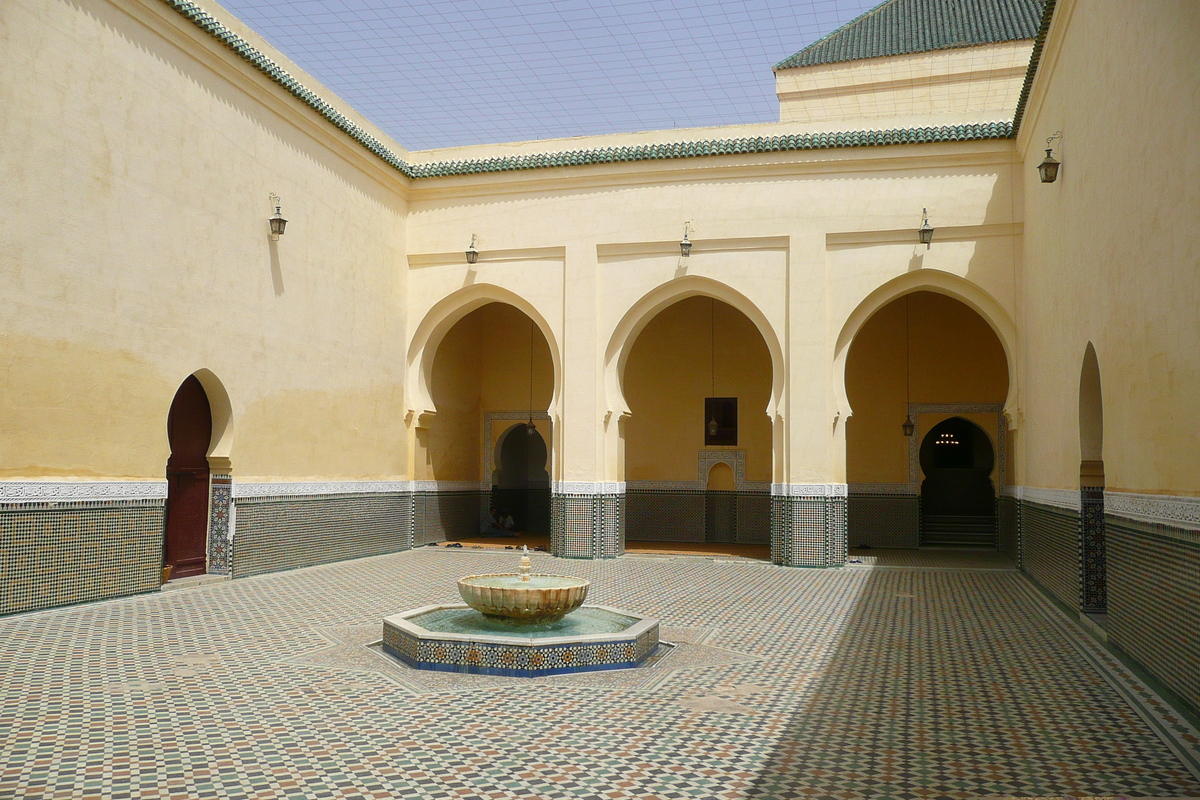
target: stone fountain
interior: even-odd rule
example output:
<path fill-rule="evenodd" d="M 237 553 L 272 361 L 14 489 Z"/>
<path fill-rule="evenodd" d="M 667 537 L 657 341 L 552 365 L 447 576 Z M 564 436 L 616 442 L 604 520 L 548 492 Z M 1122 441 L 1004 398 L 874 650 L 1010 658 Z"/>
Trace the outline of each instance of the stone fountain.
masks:
<path fill-rule="evenodd" d="M 517 573 L 470 575 L 458 580 L 458 589 L 466 604 L 447 604 L 426 606 L 384 618 L 383 650 L 414 668 L 441 671 L 526 677 L 636 667 L 657 649 L 659 642 L 659 621 L 608 606 L 583 605 L 591 583 L 578 577 L 533 574 L 528 550 L 524 547 Z"/>

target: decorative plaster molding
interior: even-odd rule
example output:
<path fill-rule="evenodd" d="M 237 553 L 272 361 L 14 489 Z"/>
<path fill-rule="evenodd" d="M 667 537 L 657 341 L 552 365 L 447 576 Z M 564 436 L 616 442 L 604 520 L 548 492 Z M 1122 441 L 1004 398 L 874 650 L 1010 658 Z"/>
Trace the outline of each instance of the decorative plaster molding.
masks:
<path fill-rule="evenodd" d="M 1011 486 L 1005 485 L 1001 487 L 1001 495 L 1011 497 L 1019 500 L 1023 499 L 1023 487 L 1019 486 Z"/>
<path fill-rule="evenodd" d="M 0 503 L 86 502 L 128 500 L 165 499 L 167 495 L 167 481 L 59 481 L 19 480 L 0 482 Z"/>
<path fill-rule="evenodd" d="M 771 484 L 771 494 L 775 496 L 808 497 L 846 497 L 848 492 L 848 485 L 843 483 L 827 483 L 823 484 Z"/>
<path fill-rule="evenodd" d="M 475 491 L 490 492 L 492 488 L 490 482 L 476 481 L 412 481 L 411 490 L 415 492 L 425 492 L 430 493 Z"/>
<path fill-rule="evenodd" d="M 591 482 L 569 481 L 556 481 L 551 483 L 551 489 L 554 494 L 608 495 L 619 495 L 626 493 L 626 482 Z"/>
<path fill-rule="evenodd" d="M 334 482 L 278 482 L 248 483 L 235 481 L 233 485 L 233 495 L 235 499 L 266 497 L 306 496 L 311 495 L 382 493 L 394 493 L 411 491 L 413 483 L 408 481 L 356 481 Z"/>
<path fill-rule="evenodd" d="M 695 481 L 669 480 L 631 480 L 626 482 L 627 490 L 632 491 L 640 490 L 661 491 L 688 491 L 693 492 L 697 490 Z"/>
<path fill-rule="evenodd" d="M 1079 512 L 1081 508 L 1081 499 L 1079 490 L 1068 490 L 1031 487 L 1021 487 L 1021 500 L 1049 506 Z"/>
<path fill-rule="evenodd" d="M 695 488 L 702 490 L 707 490 L 709 472 L 716 463 L 723 463 L 729 465 L 735 476 L 735 490 L 741 490 L 745 482 L 745 450 L 698 450 L 697 465 L 697 482 Z"/>
<path fill-rule="evenodd" d="M 1104 513 L 1130 518 L 1137 521 L 1154 524 L 1160 524 L 1200 531 L 1200 497 L 1164 495 L 1151 495 L 1111 491 L 1106 491 L 1104 495 Z"/>
<path fill-rule="evenodd" d="M 873 494 L 894 495 L 899 494 L 917 496 L 919 492 L 915 486 L 909 483 L 853 483 L 848 485 L 848 491 L 850 495 L 860 495 Z"/>
<path fill-rule="evenodd" d="M 971 413 L 996 415 L 996 426 L 994 432 L 997 483 L 999 492 L 1003 494 L 1007 469 L 1007 421 L 1003 413 L 1003 404 L 963 403 L 908 403 L 908 410 L 916 425 L 914 435 L 908 438 L 909 481 L 911 486 L 911 493 L 920 494 L 920 468 L 919 457 L 920 447 L 925 431 L 920 419 L 920 414 L 966 414 Z"/>

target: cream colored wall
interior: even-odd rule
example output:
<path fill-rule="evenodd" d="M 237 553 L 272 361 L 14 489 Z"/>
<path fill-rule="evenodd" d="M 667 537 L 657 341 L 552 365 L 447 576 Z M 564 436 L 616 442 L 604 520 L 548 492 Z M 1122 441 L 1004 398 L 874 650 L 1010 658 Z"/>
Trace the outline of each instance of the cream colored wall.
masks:
<path fill-rule="evenodd" d="M 780 122 L 824 122 L 834 120 L 853 121 L 863 126 L 878 118 L 898 115 L 955 116 L 984 113 L 996 120 L 1011 119 L 1016 108 L 1034 42 L 1026 40 L 780 70 L 776 72 L 776 93 L 780 104 Z"/>
<path fill-rule="evenodd" d="M 69 476 L 162 479 L 167 458 L 166 417 L 175 390 L 191 372 L 207 367 L 221 379 L 233 403 L 232 465 L 237 478 L 400 477 L 405 449 L 402 384 L 406 301 L 402 276 L 405 202 L 399 176 L 244 64 L 180 15 L 158 2 L 14 0 L 0 4 L 0 208 L 0 269 L 6 297 L 0 315 L 4 367 L 0 388 L 0 473 L 7 477 Z M 268 241 L 269 192 L 279 193 L 289 228 L 277 244 Z"/>
<path fill-rule="evenodd" d="M 697 452 L 703 449 L 742 450 L 746 453 L 746 480 L 770 482 L 772 461 L 771 422 L 764 412 L 771 389 L 771 360 L 761 336 L 748 318 L 728 305 L 698 296 L 680 301 L 662 311 L 645 328 L 634 343 L 624 374 L 625 395 L 632 413 L 625 425 L 626 479 L 631 480 L 696 480 Z M 738 445 L 706 448 L 704 441 L 704 397 L 738 397 Z M 715 331 L 715 350 L 711 345 Z"/>
<path fill-rule="evenodd" d="M 900 428 L 906 417 L 906 393 L 913 403 L 1003 403 L 1008 391 L 1008 371 L 1003 349 L 993 330 L 976 312 L 954 299 L 930 292 L 908 294 L 908 371 L 906 388 L 906 298 L 897 299 L 879 311 L 862 327 L 851 346 L 846 369 L 847 394 L 854 412 L 847 424 L 847 480 L 852 483 L 904 483 L 908 481 L 908 441 Z M 949 416 L 964 416 L 990 433 L 995 448 L 995 415 L 967 414 L 929 414 L 920 417 L 921 434 Z"/>
<path fill-rule="evenodd" d="M 844 427 L 839 421 L 842 376 L 831 367 L 837 340 L 851 314 L 883 283 L 917 273 L 957 277 L 1011 317 L 1019 255 L 1019 224 L 1013 221 L 1011 142 L 999 141 L 749 155 L 488 174 L 418 181 L 411 188 L 408 230 L 411 298 L 428 298 L 410 306 L 410 325 L 419 328 L 439 299 L 493 285 L 523 297 L 548 320 L 558 341 L 564 371 L 555 423 L 556 480 L 624 480 L 619 441 L 614 432 L 625 402 L 614 376 L 621 351 L 637 328 L 630 317 L 652 317 L 659 307 L 692 294 L 713 294 L 754 316 L 765 340 L 775 342 L 787 391 L 757 410 L 776 414 L 777 462 L 770 471 L 773 482 L 844 482 Z M 924 205 L 939 233 L 929 251 L 915 243 Z M 472 276 L 460 256 L 472 233 L 479 234 L 480 264 Z M 691 258 L 681 259 L 677 245 L 687 219 L 693 222 Z M 529 270 L 506 267 L 503 258 L 530 258 L 537 252 L 562 255 L 529 262 Z M 592 137 L 585 144 L 604 146 L 606 137 Z"/>
<path fill-rule="evenodd" d="M 1200 495 L 1200 360 L 1196 357 L 1200 335 L 1200 248 L 1200 153 L 1195 132 L 1200 124 L 1200 87 L 1195 66 L 1200 62 L 1200 6 L 1186 0 L 1156 2 L 1151 13 L 1130 13 L 1127 5 L 1111 0 L 1059 0 L 1019 140 L 1024 187 L 1026 267 L 1022 287 L 1021 331 L 1026 346 L 1020 483 L 1068 490 L 1079 485 L 1078 397 L 1081 366 L 1088 341 L 1094 343 L 1103 387 L 1103 460 L 1109 490 Z M 1064 133 L 1054 152 L 1063 165 L 1056 184 L 1040 184 L 1035 169 L 1044 156 L 1044 140 L 1057 130 Z"/>
<path fill-rule="evenodd" d="M 553 372 L 549 348 L 540 330 L 531 329 L 531 320 L 514 306 L 490 302 L 459 320 L 441 341 L 434 356 L 431 385 L 436 414 L 427 417 L 417 433 L 418 454 L 416 480 L 479 481 L 491 476 L 481 476 L 483 416 L 484 412 L 530 410 L 531 332 L 533 336 L 532 365 L 532 410 L 545 413 L 550 404 L 553 388 Z M 493 426 L 492 450 L 508 423 Z M 540 431 L 549 444 L 551 440 L 543 420 Z"/>

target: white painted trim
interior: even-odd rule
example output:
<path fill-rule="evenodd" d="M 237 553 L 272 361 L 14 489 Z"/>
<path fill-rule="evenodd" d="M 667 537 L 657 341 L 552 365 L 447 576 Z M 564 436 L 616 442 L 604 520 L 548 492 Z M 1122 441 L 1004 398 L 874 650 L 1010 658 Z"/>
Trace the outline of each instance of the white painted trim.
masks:
<path fill-rule="evenodd" d="M 473 491 L 490 492 L 492 487 L 489 481 L 412 481 L 411 490 L 415 492 L 454 492 Z"/>
<path fill-rule="evenodd" d="M 821 484 L 771 484 L 771 494 L 777 496 L 806 497 L 846 497 L 848 492 L 848 485 L 843 483 L 825 483 Z"/>
<path fill-rule="evenodd" d="M 866 494 L 909 495 L 915 497 L 919 494 L 917 488 L 910 483 L 850 483 L 848 490 L 851 495 L 858 494 Z"/>
<path fill-rule="evenodd" d="M 1104 513 L 1124 517 L 1146 523 L 1167 525 L 1194 530 L 1200 530 L 1200 497 L 1164 495 L 1152 495 L 1112 491 L 1104 491 Z"/>
<path fill-rule="evenodd" d="M 697 491 L 696 481 L 687 480 L 631 480 L 626 482 L 627 490 L 656 490 L 660 491 L 667 490 L 679 491 L 680 490 L 693 492 Z"/>
<path fill-rule="evenodd" d="M 0 482 L 0 503 L 86 502 L 128 500 L 165 499 L 167 495 L 167 481 L 64 481 L 18 480 Z"/>
<path fill-rule="evenodd" d="M 1081 508 L 1081 501 L 1079 489 L 1071 490 L 1054 489 L 1033 487 L 1021 487 L 1021 500 L 1078 512 Z"/>
<path fill-rule="evenodd" d="M 626 493 L 626 482 L 591 482 L 569 481 L 553 481 L 551 485 L 552 494 L 619 495 Z"/>
<path fill-rule="evenodd" d="M 253 483 L 241 482 L 234 480 L 232 498 L 237 499 L 261 497 L 277 497 L 342 494 L 395 493 L 412 491 L 413 481 L 354 481 L 332 482 L 267 482 Z"/>

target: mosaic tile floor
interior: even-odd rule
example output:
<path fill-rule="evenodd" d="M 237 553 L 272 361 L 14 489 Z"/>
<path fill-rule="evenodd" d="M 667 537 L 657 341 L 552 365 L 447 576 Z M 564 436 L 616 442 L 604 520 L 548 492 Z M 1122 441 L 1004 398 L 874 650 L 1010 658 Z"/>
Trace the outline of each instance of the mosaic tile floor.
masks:
<path fill-rule="evenodd" d="M 1199 740 L 1192 729 L 1011 570 L 918 563 L 911 568 L 785 569 L 758 562 L 653 558 L 566 562 L 535 554 L 535 568 L 593 579 L 593 601 L 657 615 L 674 646 L 637 671 L 522 680 L 415 672 L 388 660 L 371 646 L 382 616 L 425 603 L 456 600 L 453 580 L 463 574 L 511 569 L 511 552 L 425 550 L 0 619 L 0 798 L 595 798 L 965 798 L 1004 795 L 1200 796 Z"/>

